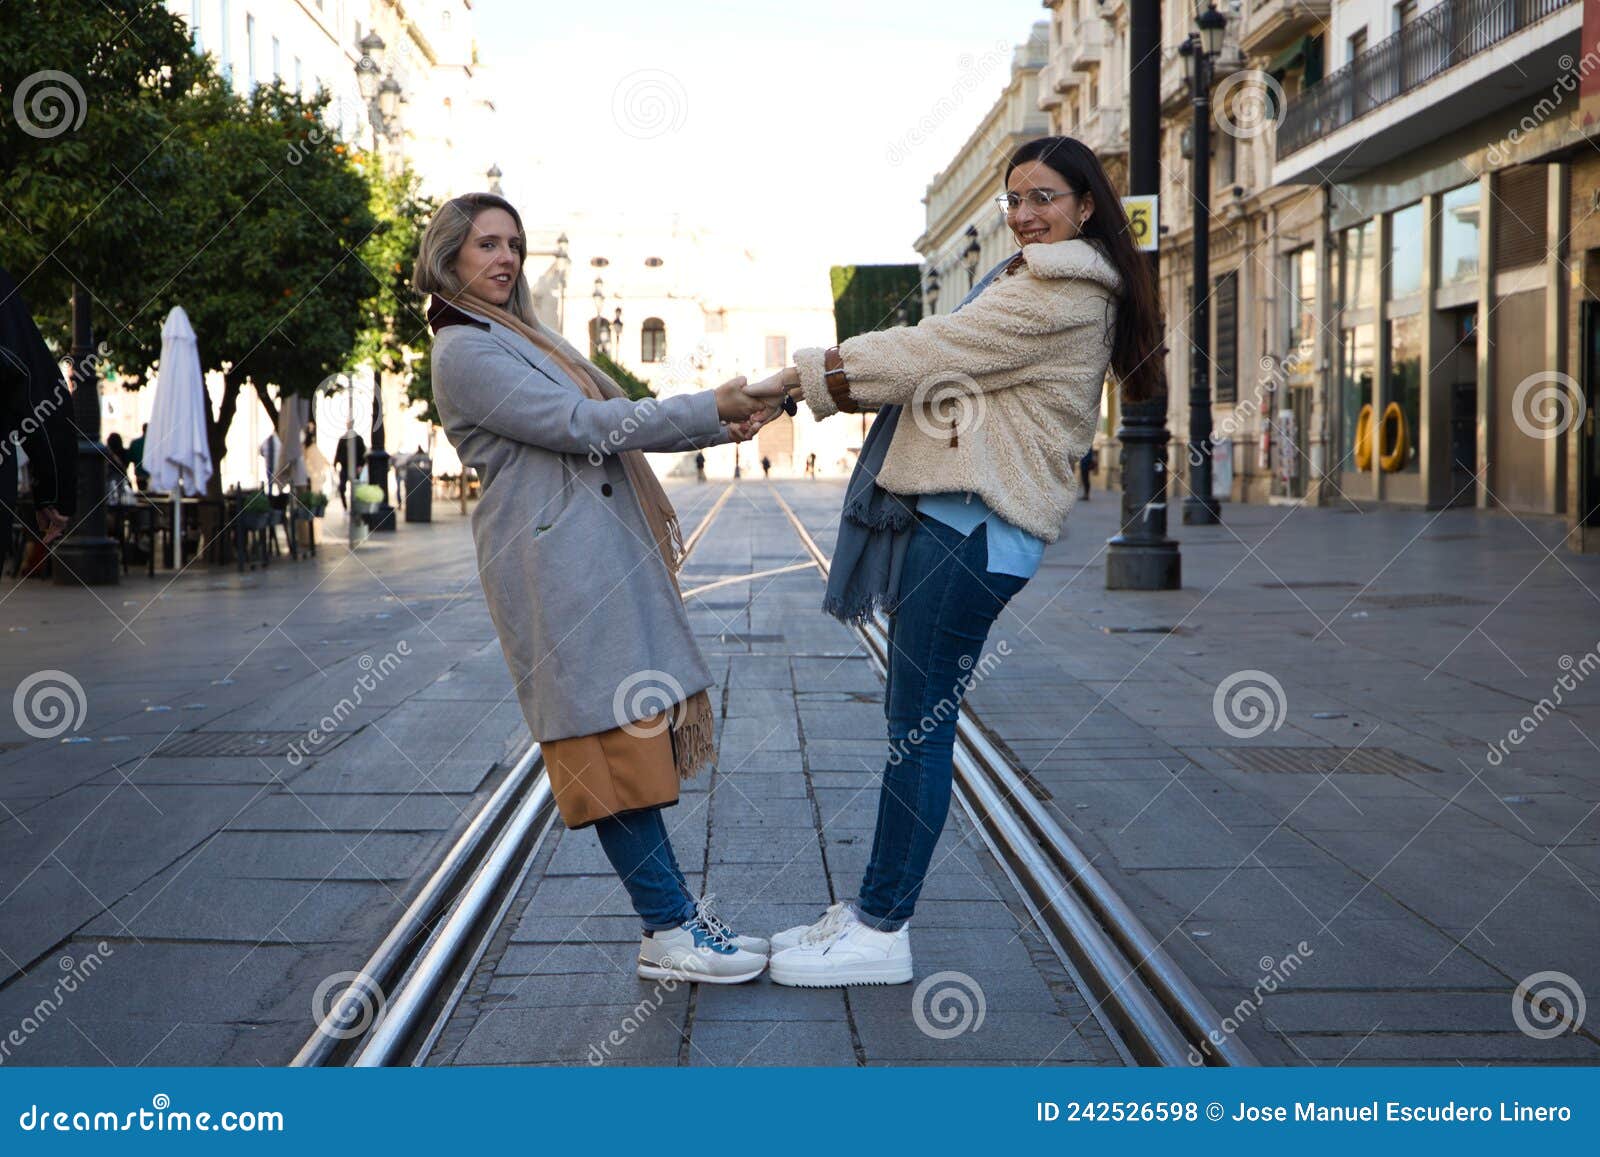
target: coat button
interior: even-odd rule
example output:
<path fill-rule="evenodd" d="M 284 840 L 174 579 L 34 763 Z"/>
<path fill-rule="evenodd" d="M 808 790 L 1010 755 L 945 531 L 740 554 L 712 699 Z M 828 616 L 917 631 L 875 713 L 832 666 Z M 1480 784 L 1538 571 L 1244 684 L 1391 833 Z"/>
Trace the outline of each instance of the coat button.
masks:
<path fill-rule="evenodd" d="M 613 492 L 613 486 L 608 482 L 602 484 L 601 489 L 602 496 L 610 497 Z"/>

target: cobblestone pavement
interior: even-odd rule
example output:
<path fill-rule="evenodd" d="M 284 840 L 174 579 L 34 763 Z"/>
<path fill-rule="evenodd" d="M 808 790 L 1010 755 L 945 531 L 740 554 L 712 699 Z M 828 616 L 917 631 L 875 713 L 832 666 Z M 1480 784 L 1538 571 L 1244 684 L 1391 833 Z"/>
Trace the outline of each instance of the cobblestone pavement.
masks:
<path fill-rule="evenodd" d="M 1577 1034 L 1546 1035 L 1538 1013 L 1514 1008 L 1518 983 L 1571 1010 L 1600 991 L 1600 558 L 1565 551 L 1560 521 L 1497 513 L 1225 505 L 1223 526 L 1172 528 L 1183 549 L 1184 590 L 1156 594 L 1104 590 L 1105 540 L 1117 530 L 1120 495 L 1098 494 L 1073 512 L 1067 532 L 995 628 L 990 649 L 1008 640 L 1011 652 L 968 699 L 1063 825 L 1264 1061 L 1273 1063 L 1600 1062 L 1594 1017 Z M 810 502 L 802 513 L 824 550 L 831 548 L 838 508 Z"/>
<path fill-rule="evenodd" d="M 969 702 L 1095 863 L 1263 1059 L 1275 1063 L 1596 1062 L 1594 1028 L 1550 1034 L 1539 1013 L 1594 994 L 1600 920 L 1600 560 L 1566 553 L 1557 523 L 1496 513 L 1225 506 L 1222 527 L 1181 527 L 1186 588 L 1164 593 L 1105 592 L 1103 542 L 1116 529 L 1116 496 L 1095 495 L 997 626 L 989 646 L 1007 645 Z M 0 584 L 0 672 L 18 697 L 0 735 L 0 1062 L 30 1064 L 285 1063 L 309 1033 L 318 985 L 364 960 L 526 737 L 478 590 L 465 523 L 446 510 L 437 524 L 246 575 L 201 572 L 96 591 Z M 450 1064 L 714 1064 L 1119 1063 L 1082 997 L 1026 924 L 1009 883 L 956 811 L 913 928 L 919 980 L 947 971 L 984 1000 L 982 1026 L 944 1039 L 911 986 L 838 992 L 751 986 L 667 991 L 632 975 L 637 926 L 590 833 L 561 834 L 548 844 L 431 1061 Z M 805 920 L 856 888 L 866 855 L 884 736 L 880 685 L 851 634 L 821 614 L 818 572 L 801 568 L 693 597 L 690 612 L 718 679 L 721 762 L 670 814 L 680 858 L 736 925 L 761 933 Z M 743 482 L 689 560 L 684 588 L 808 561 L 765 482 Z M 774 483 L 830 551 L 841 484 Z M 684 483 L 671 490 L 688 527 L 724 487 Z M 1519 982 L 1552 1003 L 1518 1009 Z M 51 702 L 81 726 L 59 735 Z"/>

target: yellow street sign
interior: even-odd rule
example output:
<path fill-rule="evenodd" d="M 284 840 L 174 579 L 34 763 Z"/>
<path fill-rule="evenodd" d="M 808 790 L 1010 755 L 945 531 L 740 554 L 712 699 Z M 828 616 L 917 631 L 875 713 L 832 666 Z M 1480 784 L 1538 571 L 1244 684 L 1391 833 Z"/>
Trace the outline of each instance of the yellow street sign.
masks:
<path fill-rule="evenodd" d="M 1137 249 L 1146 252 L 1157 252 L 1159 231 L 1158 216 L 1158 195 L 1152 194 L 1123 197 L 1122 203 L 1129 220 L 1131 234 Z"/>

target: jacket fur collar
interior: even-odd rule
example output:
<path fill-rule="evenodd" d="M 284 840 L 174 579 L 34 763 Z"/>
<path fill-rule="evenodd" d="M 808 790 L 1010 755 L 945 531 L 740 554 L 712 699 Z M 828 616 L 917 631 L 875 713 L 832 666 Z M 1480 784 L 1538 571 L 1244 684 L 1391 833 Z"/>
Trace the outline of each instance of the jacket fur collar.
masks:
<path fill-rule="evenodd" d="M 1022 253 L 1030 271 L 1040 279 L 1077 279 L 1094 281 L 1115 293 L 1121 292 L 1121 279 L 1115 268 L 1104 255 L 1098 245 L 1084 239 L 1072 239 L 1058 242 L 1029 244 L 1023 247 Z"/>

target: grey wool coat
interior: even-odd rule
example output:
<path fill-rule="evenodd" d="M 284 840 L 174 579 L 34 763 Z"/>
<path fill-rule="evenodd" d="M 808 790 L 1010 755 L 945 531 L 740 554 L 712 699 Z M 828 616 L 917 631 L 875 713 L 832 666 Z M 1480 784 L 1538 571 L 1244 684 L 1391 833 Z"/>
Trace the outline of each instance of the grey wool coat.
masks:
<path fill-rule="evenodd" d="M 459 323 L 439 327 L 432 348 L 433 393 L 448 437 L 461 459 L 479 469 L 484 489 L 471 521 L 482 588 L 533 739 L 548 741 L 601 732 L 657 714 L 670 702 L 711 686 L 713 680 L 616 451 L 684 451 L 728 441 L 711 391 L 656 400 L 590 399 L 542 352 L 516 332 L 476 315 L 455 310 Z"/>

